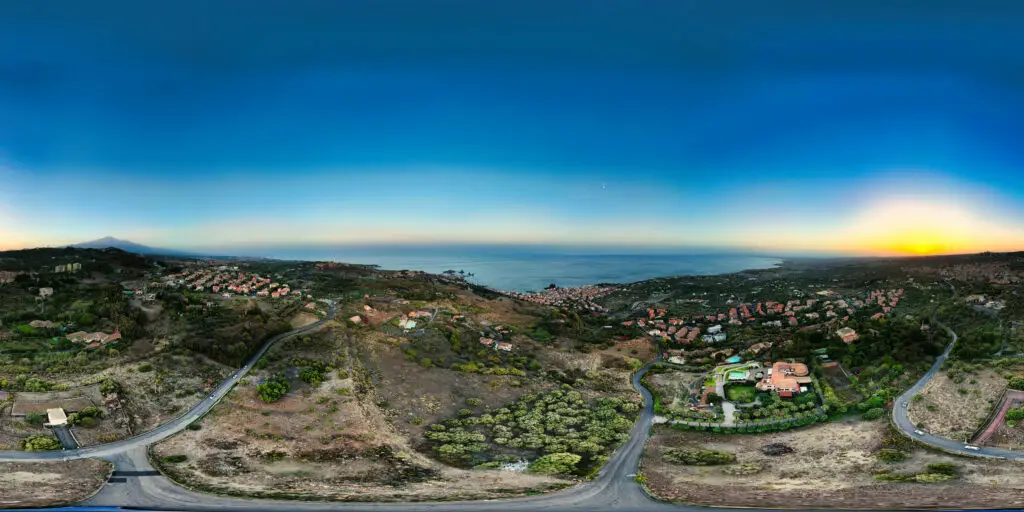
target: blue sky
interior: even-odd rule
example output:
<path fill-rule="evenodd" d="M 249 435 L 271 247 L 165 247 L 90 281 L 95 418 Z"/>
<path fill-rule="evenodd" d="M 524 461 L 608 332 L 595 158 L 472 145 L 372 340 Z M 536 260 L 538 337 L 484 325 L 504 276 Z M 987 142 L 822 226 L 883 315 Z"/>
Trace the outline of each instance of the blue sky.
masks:
<path fill-rule="evenodd" d="M 247 0 L 230 2 L 186 1 L 161 6 L 137 2 L 27 2 L 0 7 L 0 247 L 59 244 L 112 235 L 158 246 L 197 248 L 245 244 L 500 243 L 751 248 L 771 251 L 906 252 L 881 241 L 919 234 L 921 252 L 1024 248 L 1024 237 L 1013 227 L 1024 219 L 1024 35 L 1019 34 L 1024 5 L 1018 2 L 779 1 L 367 2 Z M 942 239 L 940 223 L 960 225 L 961 234 Z M 885 233 L 892 215 L 911 220 Z"/>

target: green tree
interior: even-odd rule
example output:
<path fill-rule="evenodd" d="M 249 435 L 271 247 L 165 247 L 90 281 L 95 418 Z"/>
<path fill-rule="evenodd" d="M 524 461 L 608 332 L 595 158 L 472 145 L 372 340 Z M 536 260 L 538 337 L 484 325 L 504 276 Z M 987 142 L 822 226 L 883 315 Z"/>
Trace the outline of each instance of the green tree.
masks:
<path fill-rule="evenodd" d="M 308 383 L 314 387 L 318 387 L 323 382 L 324 376 L 323 372 L 314 367 L 306 367 L 301 370 L 299 376 L 301 380 Z"/>
<path fill-rule="evenodd" d="M 577 470 L 576 465 L 581 461 L 582 457 L 572 453 L 562 452 L 548 454 L 541 457 L 536 460 L 528 467 L 528 471 L 532 473 L 546 475 L 571 474 Z"/>
<path fill-rule="evenodd" d="M 281 399 L 290 389 L 288 382 L 284 379 L 280 377 L 274 377 L 262 383 L 257 386 L 257 392 L 261 400 L 267 403 L 272 403 Z"/>

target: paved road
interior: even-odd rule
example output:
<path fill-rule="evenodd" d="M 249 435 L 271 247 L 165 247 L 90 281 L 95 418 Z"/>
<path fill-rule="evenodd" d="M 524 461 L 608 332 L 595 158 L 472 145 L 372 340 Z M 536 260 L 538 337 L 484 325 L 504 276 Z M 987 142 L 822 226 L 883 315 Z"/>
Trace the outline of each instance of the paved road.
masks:
<path fill-rule="evenodd" d="M 110 458 L 137 447 L 146 447 L 177 433 L 208 412 L 245 376 L 272 345 L 283 339 L 316 329 L 335 317 L 335 305 L 329 302 L 330 313 L 325 319 L 274 337 L 265 342 L 243 367 L 235 372 L 212 393 L 181 416 L 150 431 L 127 439 L 96 446 L 62 451 L 38 452 L 0 451 L 0 462 L 32 460 L 72 460 L 86 458 Z"/>
<path fill-rule="evenodd" d="M 474 510 L 501 512 L 519 512 L 572 510 L 630 512 L 669 511 L 708 512 L 710 508 L 676 505 L 655 501 L 648 497 L 633 480 L 654 418 L 652 395 L 639 383 L 650 363 L 632 377 L 632 385 L 643 398 L 644 405 L 626 443 L 615 452 L 595 479 L 567 490 L 548 495 L 510 499 L 460 502 L 406 503 L 352 503 L 279 501 L 222 497 L 190 492 L 154 473 L 146 454 L 148 445 L 179 431 L 211 408 L 252 366 L 272 343 L 284 337 L 318 327 L 323 321 L 268 341 L 246 366 L 229 379 L 208 399 L 180 418 L 149 433 L 118 443 L 62 454 L 58 452 L 30 453 L 15 452 L 13 459 L 4 459 L 12 452 L 0 452 L 0 460 L 102 457 L 112 461 L 123 480 L 109 483 L 94 497 L 86 501 L 79 510 L 110 510 L 104 507 L 131 507 L 135 509 L 205 511 L 223 511 L 269 510 L 295 512 L 333 510 L 362 511 L 429 512 L 455 510 Z M 941 366 L 956 340 L 956 334 L 944 326 L 953 335 L 953 340 L 928 374 L 898 399 L 894 419 L 901 430 L 912 435 L 914 428 L 901 405 L 923 387 Z M 924 442 L 969 455 L 1002 456 L 987 448 L 979 452 L 965 450 L 960 443 L 932 436 L 920 436 Z M 335 315 L 332 304 L 330 319 Z"/>
<path fill-rule="evenodd" d="M 639 382 L 651 365 L 647 365 L 633 376 L 632 384 L 642 396 L 645 404 L 631 432 L 630 439 L 615 452 L 594 480 L 567 490 L 548 495 L 501 500 L 419 503 L 352 503 L 279 501 L 233 498 L 193 493 L 182 488 L 163 477 L 150 474 L 152 470 L 147 458 L 145 445 L 134 446 L 109 457 L 115 463 L 118 473 L 130 475 L 122 482 L 107 484 L 98 495 L 82 504 L 89 507 L 125 506 L 140 509 L 205 511 L 242 510 L 308 511 L 336 510 L 367 511 L 409 511 L 414 512 L 460 510 L 473 510 L 510 512 L 574 510 L 630 512 L 635 511 L 679 511 L 687 508 L 651 500 L 633 480 L 653 419 L 653 397 Z M 705 510 L 698 507 L 688 507 L 692 510 Z"/>
<path fill-rule="evenodd" d="M 932 315 L 932 323 L 941 327 L 953 338 L 926 374 L 919 379 L 915 384 L 896 399 L 893 411 L 893 421 L 897 428 L 907 435 L 927 445 L 960 455 L 1003 459 L 1024 460 L 1024 452 L 1015 451 L 992 447 L 980 447 L 976 450 L 966 448 L 968 443 L 938 436 L 922 431 L 922 434 L 916 434 L 916 427 L 909 415 L 909 405 L 914 395 L 922 391 L 927 384 L 942 367 L 958 340 L 958 335 L 951 328 L 936 320 L 935 314 L 938 308 L 937 304 Z M 947 282 L 953 290 L 954 300 L 957 295 L 955 286 Z"/>
<path fill-rule="evenodd" d="M 939 322 L 935 322 L 952 336 L 952 340 L 927 373 L 916 383 L 897 398 L 893 412 L 893 423 L 905 434 L 923 443 L 946 451 L 968 456 L 974 456 L 1020 460 L 1024 460 L 1024 452 L 1015 451 L 992 447 L 980 447 L 976 450 L 969 449 L 966 442 L 958 441 L 934 435 L 924 432 L 919 435 L 915 433 L 916 427 L 909 415 L 909 404 L 915 394 L 919 393 L 941 368 L 958 339 L 958 335 L 947 326 Z"/>

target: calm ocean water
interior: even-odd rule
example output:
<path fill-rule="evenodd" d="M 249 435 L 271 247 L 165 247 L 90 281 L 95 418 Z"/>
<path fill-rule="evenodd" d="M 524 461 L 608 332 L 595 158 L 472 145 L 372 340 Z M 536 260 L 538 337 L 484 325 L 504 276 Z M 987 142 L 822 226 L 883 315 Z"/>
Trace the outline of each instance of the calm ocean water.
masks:
<path fill-rule="evenodd" d="M 768 268 L 781 264 L 782 260 L 769 257 L 728 254 L 724 255 L 664 255 L 550 254 L 500 250 L 450 251 L 424 248 L 402 248 L 404 249 L 290 250 L 267 251 L 266 256 L 278 258 L 330 261 L 378 265 L 381 269 L 396 270 L 420 270 L 438 274 L 446 270 L 462 270 L 475 275 L 468 280 L 501 290 L 536 291 L 554 283 L 561 287 L 569 287 L 600 283 L 627 283 L 658 277 L 685 275 L 705 275 L 727 273 L 748 269 Z"/>

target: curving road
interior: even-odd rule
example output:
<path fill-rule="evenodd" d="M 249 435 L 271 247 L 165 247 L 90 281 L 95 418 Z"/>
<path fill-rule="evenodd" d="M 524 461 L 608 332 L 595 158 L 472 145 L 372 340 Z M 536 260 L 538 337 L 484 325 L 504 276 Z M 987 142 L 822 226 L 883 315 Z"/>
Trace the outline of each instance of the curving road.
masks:
<path fill-rule="evenodd" d="M 110 458 L 139 447 L 144 448 L 179 432 L 211 410 L 253 367 L 272 345 L 283 339 L 316 329 L 335 317 L 335 306 L 333 302 L 328 302 L 330 312 L 327 317 L 314 323 L 273 337 L 265 342 L 255 354 L 240 369 L 236 371 L 208 396 L 179 417 L 148 432 L 122 440 L 97 446 L 70 450 L 43 452 L 0 451 L 0 462 L 6 462 L 32 460 L 73 460 L 87 458 Z"/>
<path fill-rule="evenodd" d="M 191 492 L 156 474 L 148 461 L 146 443 L 137 443 L 105 458 L 113 461 L 117 469 L 115 476 L 125 475 L 124 482 L 106 484 L 98 495 L 81 504 L 94 510 L 106 510 L 110 507 L 128 507 L 136 509 L 206 511 L 230 511 L 265 510 L 302 512 L 332 510 L 417 512 L 459 510 L 473 510 L 511 512 L 577 510 L 597 511 L 606 510 L 619 512 L 705 510 L 700 507 L 682 507 L 653 500 L 646 495 L 634 479 L 653 418 L 653 397 L 639 382 L 649 368 L 649 364 L 633 375 L 632 384 L 642 396 L 645 404 L 625 444 L 618 448 L 594 480 L 557 493 L 530 497 L 480 501 L 405 503 L 352 503 L 284 501 L 225 497 Z"/>
<path fill-rule="evenodd" d="M 968 443 L 958 441 L 934 435 L 924 432 L 917 434 L 917 428 L 911 420 L 909 414 L 909 405 L 914 395 L 920 392 L 942 367 L 958 339 L 958 335 L 946 325 L 939 322 L 934 322 L 951 334 L 952 340 L 927 373 L 912 386 L 896 399 L 892 415 L 892 420 L 896 427 L 906 435 L 922 443 L 945 451 L 967 456 L 1020 460 L 1024 460 L 1024 452 L 992 447 L 976 447 L 976 450 L 968 448 Z"/>
<path fill-rule="evenodd" d="M 212 394 L 181 417 L 148 433 L 118 442 L 91 448 L 61 452 L 0 452 L 0 461 L 75 459 L 89 457 L 101 457 L 114 462 L 119 483 L 107 483 L 97 495 L 71 510 L 117 510 L 119 506 L 143 510 L 232 511 L 283 511 L 296 512 L 337 510 L 386 512 L 426 512 L 456 510 L 475 510 L 501 512 L 520 512 L 574 510 L 630 512 L 667 511 L 708 512 L 710 508 L 670 504 L 651 499 L 634 480 L 653 419 L 653 397 L 639 382 L 653 362 L 632 375 L 632 385 L 643 398 L 644 405 L 626 443 L 617 449 L 595 479 L 560 492 L 540 496 L 482 501 L 407 503 L 380 503 L 304 502 L 238 498 L 196 493 L 180 487 L 153 470 L 147 458 L 148 446 L 178 432 L 210 410 L 252 367 L 271 345 L 284 338 L 319 327 L 335 316 L 335 309 L 331 303 L 331 314 L 327 319 L 270 339 L 247 363 Z M 929 371 L 913 386 L 898 398 L 892 419 L 900 430 L 926 444 L 964 455 L 1024 459 L 1024 454 L 992 448 L 982 448 L 977 451 L 966 449 L 962 443 L 926 434 L 917 436 L 903 404 L 923 388 L 941 367 L 957 340 L 957 334 L 939 322 L 954 338 Z"/>

